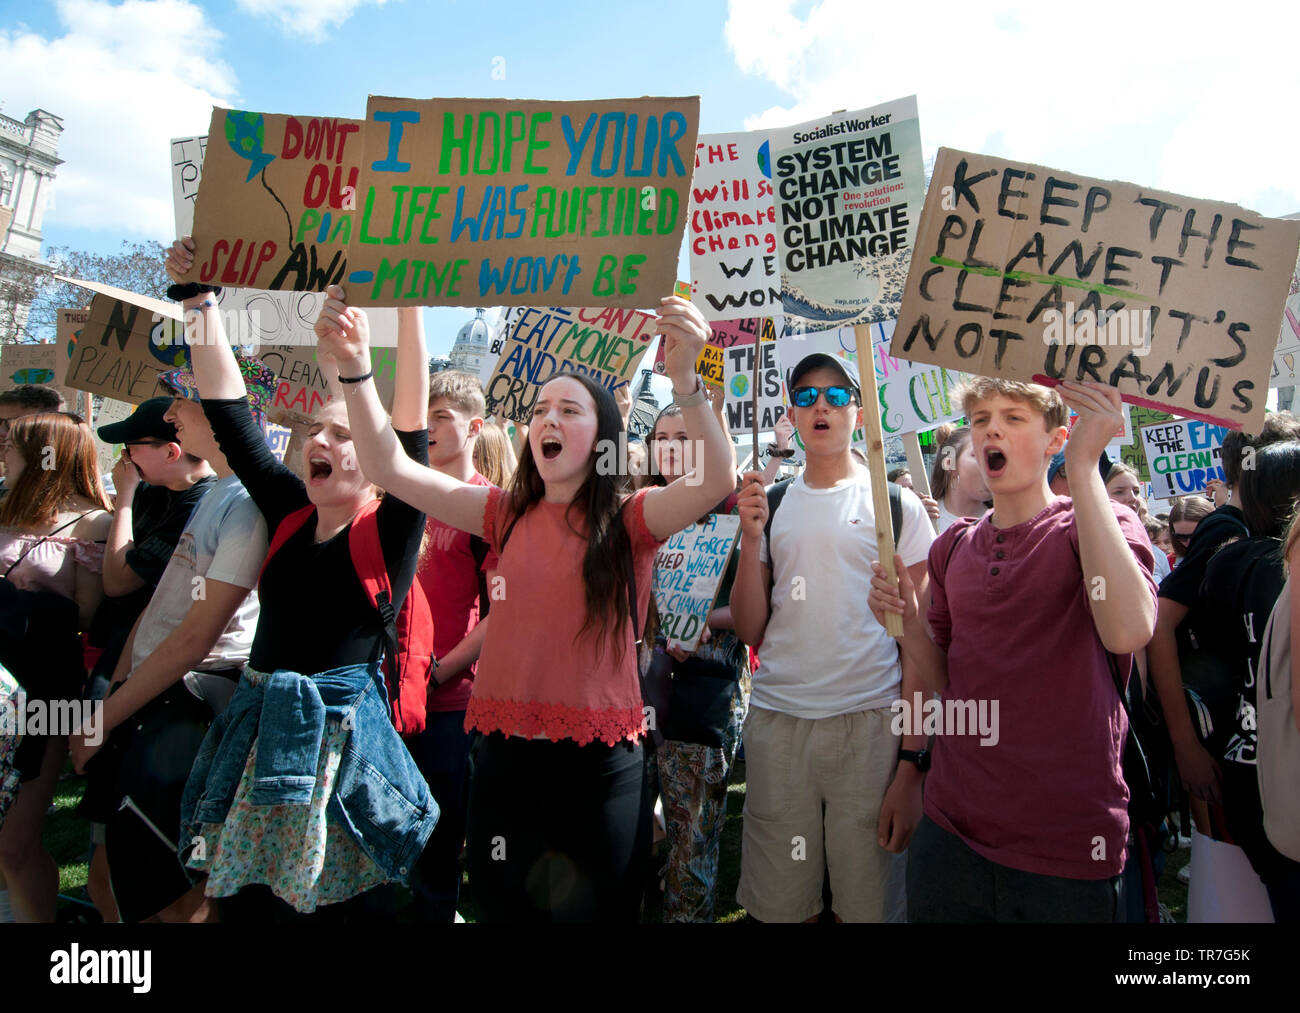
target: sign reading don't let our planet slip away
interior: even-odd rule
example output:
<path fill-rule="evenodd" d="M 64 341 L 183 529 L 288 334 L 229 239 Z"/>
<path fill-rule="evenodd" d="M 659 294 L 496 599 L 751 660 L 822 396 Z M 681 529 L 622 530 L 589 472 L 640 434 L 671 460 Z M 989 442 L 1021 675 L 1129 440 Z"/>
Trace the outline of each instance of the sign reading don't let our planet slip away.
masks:
<path fill-rule="evenodd" d="M 699 97 L 619 99 L 583 102 L 483 99 L 411 99 L 370 96 L 365 121 L 285 116 L 215 108 L 194 215 L 198 281 L 249 288 L 318 290 L 342 283 L 354 305 L 570 305 L 635 307 L 649 305 L 673 289 L 694 160 L 699 111 Z"/>

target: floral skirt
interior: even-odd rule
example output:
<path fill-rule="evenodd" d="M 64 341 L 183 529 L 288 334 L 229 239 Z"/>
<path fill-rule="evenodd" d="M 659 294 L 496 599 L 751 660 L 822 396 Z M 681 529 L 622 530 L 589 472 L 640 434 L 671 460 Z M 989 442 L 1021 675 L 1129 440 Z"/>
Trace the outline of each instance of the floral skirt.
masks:
<path fill-rule="evenodd" d="M 5 816 L 18 792 L 21 776 L 15 764 L 16 754 L 23 738 L 17 733 L 18 724 L 17 715 L 19 683 L 4 667 L 0 665 L 0 828 L 4 825 Z"/>
<path fill-rule="evenodd" d="M 333 721 L 327 722 L 311 802 L 305 805 L 252 805 L 248 800 L 253 784 L 257 747 L 255 741 L 224 824 L 204 823 L 187 866 L 208 874 L 205 892 L 210 897 L 230 897 L 247 885 L 262 884 L 300 913 L 312 913 L 318 906 L 345 901 L 390 880 L 383 871 L 362 849 L 347 830 L 326 813 L 335 786 L 349 732 Z"/>

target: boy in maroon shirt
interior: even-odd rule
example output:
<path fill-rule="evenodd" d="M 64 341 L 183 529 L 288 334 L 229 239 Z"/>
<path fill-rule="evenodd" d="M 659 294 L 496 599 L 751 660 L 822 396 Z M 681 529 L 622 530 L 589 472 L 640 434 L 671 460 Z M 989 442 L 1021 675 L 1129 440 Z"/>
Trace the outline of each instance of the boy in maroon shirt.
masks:
<path fill-rule="evenodd" d="M 1122 758 L 1127 725 L 1107 653 L 1122 674 L 1130 671 L 1132 653 L 1144 647 L 1154 630 L 1156 607 L 1152 549 L 1135 512 L 1110 500 L 1094 462 L 1121 421 L 1119 392 L 1099 384 L 1064 383 L 1056 388 L 977 377 L 964 392 L 963 409 L 971 421 L 974 449 L 993 496 L 994 510 L 979 521 L 959 521 L 934 542 L 929 555 L 929 600 L 920 602 L 904 567 L 900 586 L 888 581 L 877 563 L 869 604 L 880 619 L 887 610 L 905 617 L 901 647 L 948 710 L 996 701 L 999 726 L 991 741 L 941 720 L 924 797 L 925 817 L 910 843 L 907 881 L 910 921 L 1115 921 L 1128 825 Z M 1048 464 L 1064 443 L 1073 500 L 1054 496 L 1047 485 Z M 1067 405 L 1080 416 L 1067 445 Z"/>

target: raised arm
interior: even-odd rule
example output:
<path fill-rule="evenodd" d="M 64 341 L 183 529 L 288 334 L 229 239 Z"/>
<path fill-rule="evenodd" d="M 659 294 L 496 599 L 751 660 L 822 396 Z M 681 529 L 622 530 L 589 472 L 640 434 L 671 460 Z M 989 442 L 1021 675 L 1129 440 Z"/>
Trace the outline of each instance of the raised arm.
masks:
<path fill-rule="evenodd" d="M 242 373 L 227 342 L 216 298 L 211 293 L 204 293 L 183 301 L 188 349 L 192 369 L 202 398 L 231 400 L 245 397 L 247 393 Z M 194 241 L 188 236 L 174 242 L 168 253 L 165 265 L 168 275 L 178 282 L 184 282 L 193 264 Z"/>
<path fill-rule="evenodd" d="M 1071 476 L 1071 491 L 1078 534 L 1080 561 L 1097 631 L 1104 647 L 1113 654 L 1130 654 L 1143 649 L 1152 638 L 1156 621 L 1156 606 L 1150 575 L 1140 564 L 1121 529 L 1095 462 L 1122 423 L 1122 406 L 1117 389 L 1096 383 L 1084 384 L 1065 382 L 1058 387 L 1063 399 L 1079 416 L 1065 449 L 1067 473 Z"/>
<path fill-rule="evenodd" d="M 734 446 L 714 413 L 695 373 L 695 363 L 711 331 L 699 311 L 688 301 L 672 295 L 661 301 L 661 314 L 657 329 L 665 344 L 665 370 L 673 383 L 674 395 L 689 399 L 682 407 L 682 420 L 697 463 L 692 470 L 668 486 L 649 490 L 644 503 L 645 521 L 652 535 L 663 540 L 705 514 L 730 493 L 734 486 L 735 465 Z"/>
<path fill-rule="evenodd" d="M 417 463 L 407 456 L 386 416 L 372 379 L 342 384 L 358 464 L 367 479 L 430 516 L 460 530 L 482 536 L 484 514 L 489 488 L 463 483 Z M 371 372 L 368 325 L 364 312 L 346 305 L 344 289 L 331 285 L 315 327 L 320 357 L 332 359 L 342 380 L 359 377 Z M 410 351 L 404 360 L 402 346 L 420 339 L 413 329 L 399 327 L 399 364 L 423 353 Z M 427 359 L 422 366 L 427 401 Z"/>
<path fill-rule="evenodd" d="M 429 360 L 420 307 L 406 306 L 398 309 L 398 341 L 396 375 L 392 417 L 393 430 L 408 432 L 428 428 Z"/>

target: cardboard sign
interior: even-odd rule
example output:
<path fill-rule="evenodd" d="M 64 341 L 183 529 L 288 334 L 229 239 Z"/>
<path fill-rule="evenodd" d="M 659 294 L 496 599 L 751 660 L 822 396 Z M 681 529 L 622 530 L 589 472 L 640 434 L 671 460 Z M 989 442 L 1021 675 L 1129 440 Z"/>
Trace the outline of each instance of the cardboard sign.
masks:
<path fill-rule="evenodd" d="M 1143 428 L 1140 432 L 1143 451 L 1149 467 L 1151 485 L 1157 497 L 1164 499 L 1203 491 L 1210 479 L 1225 480 L 1222 464 L 1222 441 L 1229 429 L 1199 420 L 1178 419 L 1171 422 Z"/>
<path fill-rule="evenodd" d="M 97 454 L 98 467 L 100 476 L 109 475 L 114 465 L 123 452 L 123 444 L 107 444 L 99 438 L 98 431 L 101 427 L 125 420 L 133 414 L 137 406 L 131 403 L 119 401 L 111 398 L 104 398 L 101 402 L 99 410 L 96 414 L 92 428 Z"/>
<path fill-rule="evenodd" d="M 317 359 L 316 348 L 297 345 L 267 345 L 256 348 L 256 357 L 276 373 L 277 385 L 267 415 L 269 421 L 286 426 L 307 425 L 320 408 L 334 399 L 339 394 L 327 378 L 329 371 L 323 369 Z M 395 390 L 396 368 L 396 352 L 394 348 L 372 346 L 370 350 L 377 392 L 385 408 L 391 410 Z"/>
<path fill-rule="evenodd" d="M 692 298 L 707 320 L 730 319 L 758 313 L 769 313 L 781 306 L 781 284 L 777 253 L 777 228 L 767 133 L 757 132 L 700 135 L 696 147 L 695 170 L 688 216 Z"/>
<path fill-rule="evenodd" d="M 741 519 L 736 514 L 710 514 L 700 523 L 693 523 L 670 537 L 656 552 L 654 574 L 654 597 L 660 616 L 660 629 L 670 646 L 694 652 L 705 628 L 739 533 Z"/>
<path fill-rule="evenodd" d="M 67 386 L 134 405 L 167 393 L 157 382 L 158 375 L 188 362 L 180 319 L 155 313 L 139 305 L 99 292 L 93 296 L 88 320 L 81 330 L 65 373 Z"/>
<path fill-rule="evenodd" d="M 1137 472 L 1141 481 L 1150 483 L 1151 477 L 1140 436 L 1120 447 L 1119 459 Z M 1137 435 L 1141 429 L 1151 425 L 1171 423 L 1177 420 L 1174 415 L 1155 409 L 1134 405 L 1129 406 L 1130 428 Z"/>
<path fill-rule="evenodd" d="M 555 374 L 571 371 L 586 375 L 612 392 L 628 384 L 635 377 L 638 364 L 653 340 L 657 317 L 641 311 L 613 308 L 514 308 L 507 315 L 502 353 L 491 378 L 484 388 L 489 414 L 528 424 L 541 387 Z"/>
<path fill-rule="evenodd" d="M 207 284 L 269 290 L 319 291 L 345 280 L 349 245 L 355 225 L 356 188 L 362 155 L 362 121 L 341 118 L 297 117 L 214 107 L 203 156 L 201 182 L 194 206 L 193 237 L 196 243 L 194 280 Z"/>
<path fill-rule="evenodd" d="M 710 321 L 711 334 L 696 363 L 696 370 L 706 384 L 720 388 L 724 385 L 725 369 L 724 351 L 737 344 L 753 344 L 757 332 L 761 329 L 764 341 L 774 341 L 779 328 L 779 316 L 721 321 Z M 657 345 L 653 363 L 653 372 L 664 376 L 666 367 L 664 345 L 662 341 Z"/>
<path fill-rule="evenodd" d="M 488 99 L 410 99 L 369 97 L 355 228 L 348 255 L 349 298 L 362 305 L 644 306 L 673 291 L 698 129 L 699 97 L 560 102 Z"/>
<path fill-rule="evenodd" d="M 66 358 L 62 357 L 63 342 L 56 341 L 52 343 L 9 343 L 0 345 L 0 391 L 27 384 L 34 384 L 53 387 L 63 399 L 67 409 L 85 415 L 87 408 L 82 391 L 68 388 L 61 374 L 61 367 L 66 367 Z"/>
<path fill-rule="evenodd" d="M 770 132 L 771 166 L 775 195 L 778 249 L 786 333 L 884 321 L 898 316 L 925 188 L 915 96 L 864 110 L 839 114 Z"/>
<path fill-rule="evenodd" d="M 1092 380 L 1113 385 L 1133 404 L 1161 407 L 1237 429 L 1257 430 L 1263 420 L 1270 362 L 1300 239 L 1300 222 L 1267 219 L 1233 205 L 1204 201 L 1113 181 L 1096 180 L 1038 166 L 941 148 L 923 213 L 892 354 L 987 375 L 1039 382 Z"/>

